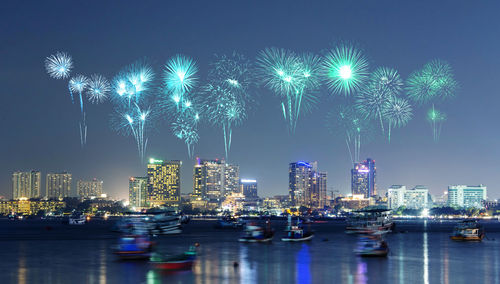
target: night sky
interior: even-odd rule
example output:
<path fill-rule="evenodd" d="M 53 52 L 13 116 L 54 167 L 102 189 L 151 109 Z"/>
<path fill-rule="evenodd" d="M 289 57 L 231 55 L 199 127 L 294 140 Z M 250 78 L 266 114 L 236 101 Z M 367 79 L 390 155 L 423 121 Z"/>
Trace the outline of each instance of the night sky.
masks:
<path fill-rule="evenodd" d="M 265 47 L 283 47 L 299 52 L 307 51 L 320 53 L 338 40 L 354 41 L 363 48 L 370 60 L 371 67 L 386 66 L 397 68 L 404 78 L 430 60 L 439 58 L 451 63 L 461 87 L 456 98 L 440 105 L 449 117 L 443 127 L 440 143 L 433 143 L 430 125 L 425 119 L 426 108 L 419 108 L 407 127 L 395 130 L 390 144 L 381 136 L 362 146 L 361 156 L 375 158 L 377 165 L 377 187 L 382 190 L 393 184 L 402 184 L 412 187 L 417 184 L 428 185 L 432 194 L 441 194 L 449 184 L 486 184 L 489 198 L 500 197 L 498 165 L 500 135 L 498 124 L 500 48 L 500 4 L 496 1 L 190 1 L 4 1 L 0 13 L 0 130 L 0 195 L 12 198 L 12 171 L 37 169 L 42 171 L 42 192 L 45 193 L 45 176 L 47 172 L 67 171 L 73 174 L 73 194 L 76 194 L 76 180 L 95 178 L 104 179 L 104 191 L 113 197 L 128 198 L 128 176 L 145 175 L 145 165 L 139 163 L 134 139 L 116 134 L 109 127 L 110 102 L 100 105 L 87 105 L 88 135 L 86 148 L 80 148 L 78 129 L 78 110 L 71 104 L 66 81 L 49 78 L 44 67 L 44 58 L 58 51 L 66 51 L 74 57 L 75 73 L 87 74 L 100 73 L 110 79 L 123 67 L 145 56 L 153 63 L 157 73 L 168 58 L 179 52 L 197 59 L 203 81 L 214 54 L 231 53 L 234 49 L 252 59 Z M 240 165 L 240 177 L 258 179 L 260 196 L 287 194 L 289 163 L 297 160 L 318 161 L 320 169 L 328 172 L 328 190 L 350 191 L 350 161 L 343 137 L 335 137 L 325 127 L 326 113 L 340 101 L 325 88 L 321 90 L 321 104 L 310 114 L 300 117 L 295 135 L 289 135 L 282 117 L 279 100 L 266 87 L 253 90 L 258 102 L 245 122 L 233 130 L 233 142 L 229 161 Z M 188 160 L 185 144 L 172 135 L 166 122 L 160 122 L 150 136 L 147 157 L 182 161 L 182 193 L 192 192 L 192 168 L 195 160 Z M 205 124 L 200 127 L 201 138 L 195 149 L 196 155 L 206 159 L 224 156 L 224 147 L 221 129 Z"/>

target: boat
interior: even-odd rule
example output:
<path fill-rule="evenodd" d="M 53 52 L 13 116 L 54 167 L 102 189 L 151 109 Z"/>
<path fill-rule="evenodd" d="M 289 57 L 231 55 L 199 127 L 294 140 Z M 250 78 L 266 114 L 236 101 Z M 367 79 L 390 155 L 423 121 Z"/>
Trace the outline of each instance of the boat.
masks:
<path fill-rule="evenodd" d="M 465 220 L 458 223 L 454 228 L 453 234 L 449 237 L 453 240 L 458 241 L 481 241 L 484 237 L 484 230 L 480 224 L 475 220 Z"/>
<path fill-rule="evenodd" d="M 164 234 L 178 234 L 182 233 L 181 216 L 171 211 L 161 210 L 157 210 L 146 213 L 138 213 L 130 214 L 129 217 L 120 219 L 114 226 L 113 231 L 120 232 L 126 234 L 130 234 L 137 228 L 146 231 L 147 234 L 157 235 Z"/>
<path fill-rule="evenodd" d="M 196 250 L 195 246 L 191 246 L 189 250 L 183 253 L 178 255 L 168 256 L 161 256 L 160 254 L 154 253 L 151 257 L 150 262 L 154 268 L 161 270 L 166 270 L 170 271 L 175 270 L 190 270 L 192 267 L 196 259 Z"/>
<path fill-rule="evenodd" d="M 363 210 L 355 211 L 352 216 L 348 218 L 345 232 L 349 234 L 372 234 L 376 232 L 381 232 L 386 233 L 391 232 L 395 225 L 392 219 L 392 215 L 390 210 L 384 209 L 370 209 L 368 210 Z"/>
<path fill-rule="evenodd" d="M 300 223 L 300 219 L 298 217 L 296 225 L 292 224 L 291 216 L 289 214 L 288 218 L 288 222 L 287 227 L 285 231 L 286 232 L 286 236 L 282 237 L 281 240 L 285 242 L 296 242 L 307 241 L 311 240 L 314 236 L 314 233 L 310 230 L 304 231 L 304 230 Z"/>
<path fill-rule="evenodd" d="M 68 224 L 71 225 L 82 225 L 86 223 L 86 219 L 85 215 L 81 214 L 82 215 L 74 215 L 70 217 L 69 216 Z"/>
<path fill-rule="evenodd" d="M 120 242 L 116 247 L 114 253 L 118 257 L 123 260 L 145 260 L 150 258 L 154 247 L 154 243 L 150 240 L 148 236 L 144 235 L 128 235 L 120 238 Z"/>
<path fill-rule="evenodd" d="M 368 235 L 366 236 L 362 236 L 358 242 L 358 246 L 355 252 L 358 256 L 365 257 L 387 257 L 389 250 L 389 248 L 386 242 L 382 239 L 381 235 Z"/>
<path fill-rule="evenodd" d="M 246 226 L 244 234 L 239 238 L 239 242 L 253 243 L 258 242 L 260 243 L 273 241 L 272 240 L 274 235 L 274 230 L 270 228 L 270 222 L 266 220 L 266 228 L 264 228 L 260 226 L 258 226 L 254 223 L 248 223 Z"/>
<path fill-rule="evenodd" d="M 244 227 L 246 223 L 242 220 L 238 218 L 234 217 L 230 215 L 225 215 L 217 220 L 217 223 L 215 224 L 215 228 L 220 229 L 240 229 Z"/>

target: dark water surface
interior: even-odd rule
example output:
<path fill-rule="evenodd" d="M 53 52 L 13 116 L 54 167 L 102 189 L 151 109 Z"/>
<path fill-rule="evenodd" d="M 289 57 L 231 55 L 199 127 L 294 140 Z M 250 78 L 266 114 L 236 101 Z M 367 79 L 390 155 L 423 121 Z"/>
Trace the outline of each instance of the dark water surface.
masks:
<path fill-rule="evenodd" d="M 311 228 L 317 232 L 313 241 L 306 243 L 284 243 L 279 240 L 285 221 L 272 221 L 277 232 L 273 244 L 239 244 L 237 239 L 241 232 L 215 230 L 213 221 L 191 221 L 181 235 L 157 237 L 158 250 L 168 253 L 180 253 L 196 242 L 200 243 L 198 259 L 192 271 L 169 274 L 160 273 L 152 269 L 147 262 L 119 262 L 112 253 L 111 247 L 117 242 L 118 234 L 111 232 L 112 221 L 94 221 L 83 226 L 63 225 L 56 221 L 14 221 L 0 220 L 0 241 L 1 249 L 0 272 L 0 283 L 205 283 L 475 283 L 500 283 L 500 223 L 491 221 L 483 223 L 488 237 L 483 242 L 473 243 L 452 242 L 449 237 L 455 222 L 423 221 L 397 222 L 396 233 L 388 234 L 387 239 L 391 252 L 387 258 L 360 258 L 353 254 L 358 237 L 344 234 L 344 222 L 333 221 L 323 224 L 313 224 Z"/>

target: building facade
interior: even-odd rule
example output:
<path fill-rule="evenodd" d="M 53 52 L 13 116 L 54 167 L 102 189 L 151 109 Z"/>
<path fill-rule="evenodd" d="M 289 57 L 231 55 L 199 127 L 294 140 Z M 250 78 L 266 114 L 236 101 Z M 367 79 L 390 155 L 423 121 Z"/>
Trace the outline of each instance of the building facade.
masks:
<path fill-rule="evenodd" d="M 41 172 L 37 171 L 23 172 L 13 172 L 12 180 L 13 184 L 13 199 L 18 200 L 22 198 L 40 198 L 41 189 Z"/>
<path fill-rule="evenodd" d="M 103 193 L 103 181 L 94 178 L 94 179 L 90 181 L 86 181 L 80 180 L 77 183 L 77 193 L 80 198 L 89 199 L 87 198 L 100 197 Z"/>
<path fill-rule="evenodd" d="M 351 171 L 351 190 L 353 195 L 363 194 L 367 198 L 376 195 L 376 170 L 375 161 L 369 158 L 361 163 L 356 163 Z"/>
<path fill-rule="evenodd" d="M 167 161 L 151 159 L 150 160 L 147 166 L 147 173 L 148 183 L 147 187 L 148 195 L 148 202 L 149 206 L 153 207 L 164 206 L 162 205 L 176 207 L 180 205 L 180 171 L 181 161 Z"/>
<path fill-rule="evenodd" d="M 214 203 L 218 203 L 223 202 L 224 198 L 240 191 L 239 176 L 239 166 L 225 163 L 224 159 L 207 160 L 201 159 L 197 157 L 193 172 L 193 192 L 191 195 L 191 201 L 194 207 L 202 207 L 206 206 L 207 202 Z"/>
<path fill-rule="evenodd" d="M 474 186 L 462 185 L 450 185 L 448 188 L 448 206 L 454 207 L 471 208 L 484 208 L 483 200 L 487 200 L 487 187 L 483 185 Z"/>
<path fill-rule="evenodd" d="M 65 172 L 61 173 L 48 173 L 46 177 L 46 197 L 50 199 L 61 199 L 70 196 L 71 190 L 72 178 L 72 174 Z"/>
<path fill-rule="evenodd" d="M 411 190 L 407 190 L 406 186 L 402 185 L 394 185 L 389 188 L 387 193 L 388 201 L 388 207 L 391 209 L 395 209 L 399 208 L 403 206 L 409 209 L 420 209 L 429 208 L 429 195 L 428 188 L 422 185 L 418 185 Z"/>
<path fill-rule="evenodd" d="M 148 195 L 147 193 L 148 177 L 130 177 L 129 180 L 129 202 L 130 206 L 134 207 L 139 210 L 148 207 L 147 203 L 147 199 Z"/>
<path fill-rule="evenodd" d="M 258 195 L 257 181 L 253 179 L 241 179 L 240 182 L 240 192 L 244 195 L 246 200 L 255 200 L 259 198 Z"/>
<path fill-rule="evenodd" d="M 66 205 L 65 201 L 43 200 L 30 200 L 26 198 L 22 198 L 18 200 L 4 201 L 0 201 L 0 215 L 8 215 L 13 213 L 23 215 L 33 215 L 37 214 L 41 211 L 46 212 L 53 212 L 64 209 Z"/>
<path fill-rule="evenodd" d="M 326 172 L 320 172 L 318 169 L 317 162 L 308 163 L 300 161 L 300 162 L 289 163 L 289 197 L 290 205 L 296 207 L 304 206 L 310 208 L 324 208 L 326 200 L 327 176 Z"/>

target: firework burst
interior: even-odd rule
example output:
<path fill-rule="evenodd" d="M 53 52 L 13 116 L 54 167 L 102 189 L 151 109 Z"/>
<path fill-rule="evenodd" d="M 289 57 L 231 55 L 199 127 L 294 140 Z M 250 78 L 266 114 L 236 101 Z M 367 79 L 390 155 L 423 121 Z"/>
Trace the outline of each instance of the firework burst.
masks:
<path fill-rule="evenodd" d="M 197 112 L 193 106 L 191 108 L 183 112 L 178 115 L 176 120 L 172 124 L 172 130 L 174 135 L 179 139 L 183 140 L 187 147 L 188 151 L 188 156 L 192 159 L 194 152 L 194 145 L 198 142 L 199 138 L 198 130 L 197 129 L 200 118 L 200 115 L 198 111 Z"/>
<path fill-rule="evenodd" d="M 84 102 L 82 93 L 87 87 L 89 82 L 87 77 L 79 74 L 73 77 L 69 80 L 68 87 L 71 95 L 73 98 L 73 93 L 78 93 L 79 97 L 80 109 L 80 117 L 81 115 L 79 126 L 81 147 L 86 144 L 87 131 L 86 118 L 86 114 L 84 108 Z"/>
<path fill-rule="evenodd" d="M 436 109 L 435 109 L 434 105 L 431 106 L 433 107 L 429 109 L 427 113 L 427 121 L 430 123 L 433 135 L 433 140 L 438 143 L 442 129 L 442 125 L 447 118 L 446 114 Z"/>
<path fill-rule="evenodd" d="M 379 119 L 381 129 L 384 134 L 385 130 L 383 122 L 382 113 L 385 106 L 388 101 L 392 96 L 392 93 L 389 88 L 384 87 L 382 88 L 369 88 L 359 93 L 356 97 L 355 105 L 359 112 L 365 115 L 366 118 L 375 119 Z"/>
<path fill-rule="evenodd" d="M 86 94 L 90 102 L 98 104 L 103 102 L 104 101 L 108 98 L 108 94 L 110 90 L 110 85 L 107 79 L 101 75 L 95 74 L 93 75 L 92 75 L 88 81 L 88 85 Z"/>
<path fill-rule="evenodd" d="M 405 126 L 411 119 L 413 114 L 412 113 L 412 108 L 410 104 L 405 99 L 392 96 L 388 99 L 383 108 L 382 112 L 382 116 L 384 120 L 388 122 L 388 139 L 390 143 L 391 137 L 391 129 L 397 127 L 397 128 Z"/>
<path fill-rule="evenodd" d="M 113 80 L 112 89 L 112 98 L 114 102 L 120 104 L 124 103 L 131 107 L 134 103 L 138 103 L 142 100 L 144 95 L 148 93 L 153 87 L 154 80 L 155 76 L 152 67 L 144 60 L 140 60 L 123 69 Z"/>
<path fill-rule="evenodd" d="M 165 64 L 163 74 L 163 92 L 167 98 L 165 102 L 168 105 L 174 104 L 177 111 L 182 111 L 186 99 L 184 97 L 194 88 L 198 81 L 197 72 L 198 74 L 198 68 L 194 60 L 189 57 L 182 55 L 177 55 L 173 57 Z"/>
<path fill-rule="evenodd" d="M 364 84 L 368 77 L 368 69 L 369 65 L 367 60 L 362 51 L 350 44 L 341 44 L 328 52 L 323 59 L 323 74 L 327 85 L 330 90 L 335 93 L 342 93 L 345 95 L 349 95 L 362 89 Z"/>
<path fill-rule="evenodd" d="M 351 105 L 347 105 L 341 104 L 328 113 L 326 122 L 327 128 L 335 135 L 344 136 L 352 164 L 357 163 L 360 159 L 360 153 L 362 140 L 365 144 L 372 132 L 369 121 Z"/>
<path fill-rule="evenodd" d="M 370 75 L 369 80 L 369 87 L 372 88 L 379 89 L 383 88 L 387 88 L 390 93 L 394 96 L 398 96 L 402 92 L 403 88 L 403 81 L 396 69 L 385 67 L 379 67 L 373 71 Z"/>
<path fill-rule="evenodd" d="M 315 92 L 319 85 L 319 80 L 320 58 L 314 55 L 309 53 L 298 56 L 293 52 L 285 49 L 271 48 L 267 48 L 260 53 L 257 59 L 258 65 L 258 71 L 262 82 L 272 91 L 280 97 L 284 119 L 287 121 L 287 126 L 290 133 L 294 133 L 298 119 L 303 107 L 309 108 L 311 103 L 315 102 Z"/>
<path fill-rule="evenodd" d="M 48 56 L 45 60 L 45 67 L 50 77 L 57 79 L 63 79 L 68 78 L 73 67 L 72 57 L 68 54 L 64 52 L 57 52 L 56 54 Z"/>

